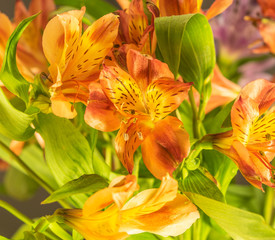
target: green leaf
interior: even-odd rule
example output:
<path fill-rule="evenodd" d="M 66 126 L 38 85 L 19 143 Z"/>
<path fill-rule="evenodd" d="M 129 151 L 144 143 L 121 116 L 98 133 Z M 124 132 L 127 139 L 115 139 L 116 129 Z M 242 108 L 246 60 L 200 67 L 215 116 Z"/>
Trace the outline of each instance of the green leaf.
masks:
<path fill-rule="evenodd" d="M 88 14 L 96 19 L 97 19 L 108 13 L 115 11 L 116 9 L 113 5 L 103 0 L 59 0 L 55 0 L 55 3 L 58 5 L 69 6 L 79 9 L 83 6 L 86 6 L 86 11 Z"/>
<path fill-rule="evenodd" d="M 190 192 L 199 194 L 215 200 L 223 202 L 225 201 L 224 197 L 222 193 L 218 188 L 213 181 L 212 181 L 207 177 L 198 169 L 196 169 L 196 170 L 188 172 L 188 176 L 183 179 L 183 180 L 179 181 L 179 189 L 184 192 Z"/>
<path fill-rule="evenodd" d="M 230 183 L 237 173 L 238 169 L 235 163 L 229 158 L 223 154 L 217 151 L 213 150 L 203 150 L 202 155 L 203 153 L 203 161 L 202 161 L 204 168 L 205 166 L 212 175 L 213 175 L 220 185 L 221 191 L 225 194 Z"/>
<path fill-rule="evenodd" d="M 53 193 L 46 199 L 42 202 L 43 204 L 50 203 L 66 198 L 75 194 L 84 193 L 93 193 L 108 186 L 108 183 L 105 178 L 95 174 L 90 174 L 92 175 L 84 175 L 77 179 L 71 181 L 67 183 Z"/>
<path fill-rule="evenodd" d="M 205 16 L 201 14 L 184 14 L 186 15 L 156 18 L 155 23 L 156 34 L 158 42 L 158 48 L 162 57 L 176 77 L 179 72 L 185 81 L 189 82 L 193 82 L 196 89 L 201 92 L 205 81 L 212 72 L 215 64 L 215 49 L 213 36 L 211 28 Z"/>
<path fill-rule="evenodd" d="M 52 114 L 47 115 L 42 113 L 38 115 L 36 126 L 37 124 L 37 130 L 41 135 L 45 142 L 45 150 L 46 160 L 58 184 L 61 186 L 68 182 L 81 176 L 85 174 L 89 174 L 93 173 L 92 164 L 92 157 L 91 150 L 88 143 L 86 139 L 74 126 L 68 119 L 60 118 Z"/>
<path fill-rule="evenodd" d="M 207 131 L 207 133 L 212 134 L 224 132 L 232 129 L 233 128 L 229 125 L 227 123 L 225 127 L 225 123 L 229 117 L 229 122 L 231 123 L 230 115 L 232 107 L 234 103 L 234 100 L 223 107 L 217 114 L 215 110 L 214 114 L 211 114 L 210 113 L 208 117 L 206 117 L 204 126 Z M 213 116 L 213 115 L 215 114 L 215 116 Z M 215 124 L 212 123 L 215 122 Z"/>
<path fill-rule="evenodd" d="M 2 66 L 0 73 L 0 79 L 4 84 L 10 92 L 11 92 L 19 97 L 24 100 L 25 103 L 28 103 L 28 92 L 30 84 L 30 83 L 26 81 L 19 71 L 16 64 L 16 52 L 17 44 L 23 32 L 34 18 L 36 18 L 39 13 L 23 20 L 16 28 L 10 37 L 7 43 L 6 47 L 5 54 Z"/>
<path fill-rule="evenodd" d="M 0 90 L 0 113 L 1 111 L 0 118 L 0 134 L 1 134 L 11 139 L 22 141 L 26 140 L 33 136 L 34 132 L 34 129 L 30 127 L 30 125 L 34 118 L 35 114 L 30 115 L 22 112 L 13 107 L 12 104 L 8 101 L 1 88 Z"/>
<path fill-rule="evenodd" d="M 193 136 L 193 112 L 189 102 L 185 100 L 184 100 L 180 106 L 179 106 L 178 110 L 179 114 L 178 118 L 182 121 L 184 128 L 188 133 L 191 139 L 195 138 Z"/>
<path fill-rule="evenodd" d="M 26 175 L 15 168 L 11 167 L 9 167 L 9 168 L 5 175 L 4 180 L 4 184 L 6 191 L 7 194 L 12 197 L 16 199 L 21 201 L 30 199 L 36 192 L 39 186 L 36 182 Z"/>
<path fill-rule="evenodd" d="M 232 237 L 238 240 L 275 240 L 275 229 L 266 224 L 262 216 L 246 211 L 237 208 L 215 200 L 193 193 L 186 193 L 186 194 L 194 204 L 195 204 L 210 217 Z"/>
<path fill-rule="evenodd" d="M 159 240 L 159 238 L 150 233 L 140 233 L 142 234 L 137 234 L 131 235 L 131 236 L 126 239 L 128 240 Z"/>

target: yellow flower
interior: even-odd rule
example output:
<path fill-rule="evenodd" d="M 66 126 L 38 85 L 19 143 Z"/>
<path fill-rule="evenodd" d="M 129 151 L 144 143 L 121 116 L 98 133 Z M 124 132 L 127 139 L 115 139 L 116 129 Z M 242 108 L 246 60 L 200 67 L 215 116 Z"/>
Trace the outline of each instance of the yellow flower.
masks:
<path fill-rule="evenodd" d="M 80 10 L 75 10 L 64 13 L 53 18 L 46 26 L 43 36 L 43 49 L 46 57 L 50 64 L 49 70 L 52 83 L 50 87 L 53 113 L 61 117 L 72 118 L 76 115 L 76 112 L 71 104 L 77 102 L 87 103 L 89 92 L 89 84 L 98 79 L 100 71 L 100 67 L 105 57 L 113 46 L 113 41 L 116 39 L 119 22 L 116 16 L 112 14 L 108 14 L 97 20 L 92 25 L 88 27 L 82 36 L 82 18 L 85 12 L 85 6 Z"/>
<path fill-rule="evenodd" d="M 135 176 L 128 175 L 119 177 L 113 180 L 109 187 L 101 190 L 96 193 L 89 198 L 84 205 L 83 210 L 79 209 L 60 209 L 56 213 L 64 218 L 64 222 L 81 233 L 87 240 L 115 239 L 116 240 L 128 238 L 129 234 L 134 234 L 142 232 L 149 232 L 165 236 L 176 236 L 181 234 L 193 224 L 199 216 L 196 206 L 191 203 L 186 197 L 177 193 L 178 187 L 177 181 L 169 176 L 164 177 L 160 186 L 158 189 L 151 189 L 145 190 L 133 197 L 126 203 L 126 202 L 138 188 Z M 101 210 L 106 207 L 105 211 Z"/>

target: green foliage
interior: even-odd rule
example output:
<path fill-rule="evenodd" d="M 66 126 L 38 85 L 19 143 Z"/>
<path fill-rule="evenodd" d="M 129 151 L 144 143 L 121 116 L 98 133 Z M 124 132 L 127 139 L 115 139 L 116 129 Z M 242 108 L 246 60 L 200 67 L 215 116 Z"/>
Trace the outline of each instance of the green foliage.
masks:
<path fill-rule="evenodd" d="M 9 167 L 9 168 L 5 175 L 4 180 L 4 184 L 6 192 L 8 195 L 16 199 L 21 201 L 29 199 L 35 194 L 39 186 L 36 182 L 26 175 L 15 168 L 11 167 Z"/>
<path fill-rule="evenodd" d="M 246 211 L 237 208 L 215 200 L 206 197 L 198 194 L 192 193 L 185 193 L 191 200 L 195 204 L 206 214 L 210 217 L 232 237 L 239 240 L 271 240 L 275 239 L 275 229 L 266 224 L 262 216 Z"/>
<path fill-rule="evenodd" d="M 77 130 L 69 120 L 55 116 L 51 114 L 46 115 L 42 113 L 38 115 L 36 126 L 37 124 L 37 130 L 41 135 L 45 142 L 45 150 L 46 160 L 55 178 L 59 185 L 63 185 L 68 182 L 77 178 L 85 174 L 89 174 L 93 173 L 92 164 L 92 157 L 91 150 L 87 141 L 83 135 Z"/>
<path fill-rule="evenodd" d="M 213 181 L 212 181 L 207 177 L 198 169 L 193 171 L 189 171 L 187 176 L 183 179 L 179 181 L 179 189 L 184 192 L 190 192 L 195 193 L 214 199 L 218 201 L 225 202 L 224 197 L 220 190 L 218 188 Z"/>
<path fill-rule="evenodd" d="M 155 27 L 158 44 L 158 48 L 162 57 L 176 77 L 178 73 L 182 76 L 185 81 L 194 83 L 195 88 L 201 93 L 206 82 L 206 80 L 212 72 L 215 64 L 215 49 L 213 36 L 211 28 L 205 16 L 201 14 L 185 14 L 185 15 L 166 17 L 160 17 L 155 20 Z"/>
<path fill-rule="evenodd" d="M 23 32 L 34 18 L 39 14 L 37 14 L 23 20 L 16 28 L 10 37 L 8 41 L 6 46 L 5 55 L 2 66 L 0 74 L 0 80 L 2 81 L 9 91 L 21 98 L 26 103 L 28 103 L 28 92 L 30 84 L 28 83 L 20 73 L 17 67 L 16 62 L 16 50 L 17 44 Z"/>
<path fill-rule="evenodd" d="M 12 105 L 8 100 L 1 89 L 0 90 L 0 113 L 1 111 L 0 118 L 0 134 L 1 134 L 11 139 L 17 140 L 21 141 L 26 140 L 33 136 L 34 132 L 34 129 L 30 127 L 31 122 L 33 121 L 34 117 L 37 114 L 30 114 L 30 115 L 22 112 L 18 110 L 14 107 Z"/>
<path fill-rule="evenodd" d="M 229 158 L 221 153 L 214 150 L 204 150 L 202 154 L 203 158 L 203 166 L 207 168 L 209 172 L 213 175 L 218 182 L 220 186 L 222 192 L 225 194 L 227 190 L 227 188 L 234 177 L 237 173 L 238 169 L 235 163 Z"/>
<path fill-rule="evenodd" d="M 76 194 L 83 193 L 90 193 L 90 194 L 95 192 L 106 187 L 108 187 L 108 183 L 104 178 L 100 176 L 95 174 L 90 174 L 92 175 L 84 175 L 77 179 L 71 181 L 67 183 L 53 193 L 46 199 L 43 202 L 43 204 L 54 202 Z"/>

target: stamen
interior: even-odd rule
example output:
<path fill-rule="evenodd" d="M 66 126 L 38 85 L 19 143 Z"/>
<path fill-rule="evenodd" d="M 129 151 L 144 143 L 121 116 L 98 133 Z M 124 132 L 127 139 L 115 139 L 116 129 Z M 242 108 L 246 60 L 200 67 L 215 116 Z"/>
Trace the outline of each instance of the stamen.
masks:
<path fill-rule="evenodd" d="M 124 141 L 128 141 L 129 139 L 129 135 L 126 133 L 124 133 L 123 138 L 124 136 Z"/>
<path fill-rule="evenodd" d="M 141 132 L 137 132 L 137 133 L 139 140 L 143 141 L 142 140 L 144 139 L 142 133 Z"/>

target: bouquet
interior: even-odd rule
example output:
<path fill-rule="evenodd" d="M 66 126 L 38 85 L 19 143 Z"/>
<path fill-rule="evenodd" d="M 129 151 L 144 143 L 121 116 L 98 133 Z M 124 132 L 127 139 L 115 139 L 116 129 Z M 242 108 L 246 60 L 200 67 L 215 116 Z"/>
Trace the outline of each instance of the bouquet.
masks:
<path fill-rule="evenodd" d="M 16 2 L 13 23 L 4 13 L 0 13 L 0 84 L 0 164 L 2 171 L 6 171 L 7 179 L 3 184 L 4 192 L 20 199 L 30 198 L 36 190 L 31 187 L 34 183 L 48 191 L 48 196 L 41 204 L 59 203 L 60 207 L 53 214 L 32 219 L 1 199 L 0 206 L 21 220 L 25 226 L 11 239 L 95 240 L 100 239 L 168 239 L 201 240 L 224 239 L 239 239 L 250 240 L 275 239 L 274 192 L 274 169 L 272 162 L 275 152 L 275 86 L 273 74 L 275 46 L 275 2 L 266 0 L 217 0 L 206 10 L 202 10 L 202 0 L 131 0 L 117 0 L 116 6 L 101 0 L 78 1 L 52 0 L 32 0 L 28 8 L 20 1 Z M 24 195 L 14 189 L 26 188 Z"/>

